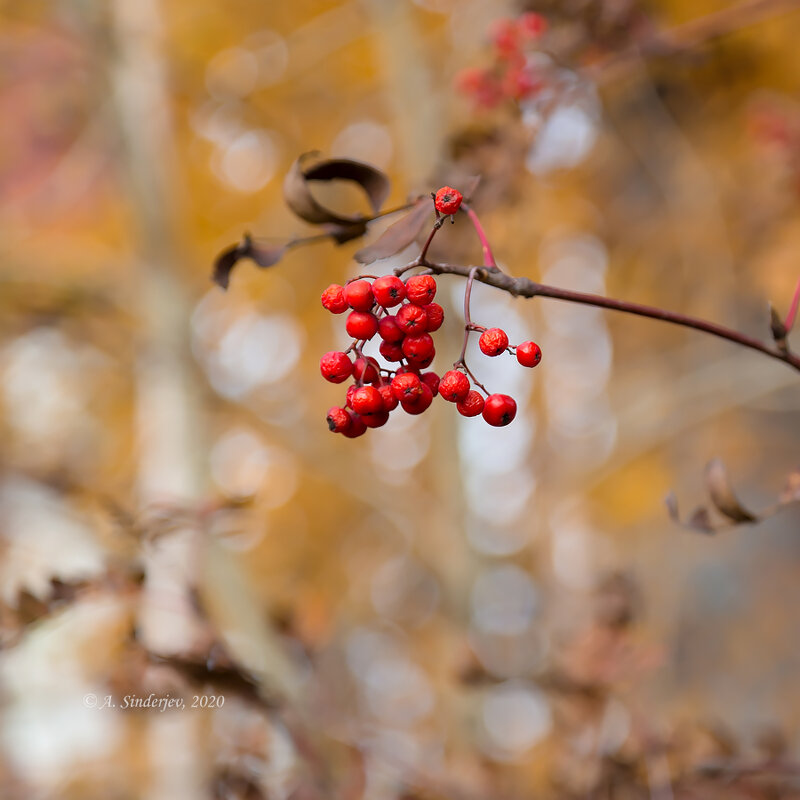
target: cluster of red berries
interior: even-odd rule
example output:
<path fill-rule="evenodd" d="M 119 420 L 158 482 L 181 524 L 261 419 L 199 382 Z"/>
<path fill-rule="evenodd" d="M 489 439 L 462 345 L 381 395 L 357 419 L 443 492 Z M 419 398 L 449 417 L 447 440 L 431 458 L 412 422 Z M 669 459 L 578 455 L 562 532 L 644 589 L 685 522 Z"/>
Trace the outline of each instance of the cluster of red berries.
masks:
<path fill-rule="evenodd" d="M 334 283 L 321 294 L 322 305 L 334 314 L 348 313 L 345 328 L 354 341 L 346 352 L 334 351 L 326 353 L 319 363 L 324 379 L 336 384 L 355 379 L 347 391 L 344 406 L 331 408 L 326 416 L 330 430 L 352 438 L 362 435 L 369 428 L 380 427 L 388 421 L 390 412 L 400 406 L 409 414 L 420 414 L 430 407 L 435 395 L 456 404 L 459 413 L 468 417 L 482 415 L 489 424 L 497 427 L 509 424 L 516 414 L 516 402 L 508 395 L 490 394 L 486 399 L 472 387 L 467 372 L 455 367 L 440 378 L 435 372 L 426 371 L 435 357 L 435 346 L 431 334 L 440 328 L 444 319 L 444 310 L 434 299 L 438 286 L 431 275 L 416 275 L 404 281 L 392 275 L 373 279 L 357 278 L 342 286 Z M 526 342 L 514 347 L 510 345 L 506 333 L 499 328 L 481 329 L 480 348 L 487 355 L 496 356 L 504 352 L 514 352 L 520 364 L 531 367 L 539 363 L 542 352 L 534 342 Z M 364 343 L 377 335 L 380 339 L 379 352 L 386 361 L 397 365 L 396 369 L 383 369 L 374 358 L 364 356 L 361 350 Z"/>
<path fill-rule="evenodd" d="M 546 30 L 547 22 L 541 15 L 534 12 L 526 12 L 516 19 L 505 18 L 499 20 L 493 25 L 491 33 L 494 61 L 489 68 L 468 68 L 461 71 L 456 78 L 457 89 L 470 96 L 477 105 L 487 108 L 494 108 L 504 99 L 519 101 L 534 95 L 543 88 L 543 80 L 533 72 L 527 61 L 526 52 Z"/>

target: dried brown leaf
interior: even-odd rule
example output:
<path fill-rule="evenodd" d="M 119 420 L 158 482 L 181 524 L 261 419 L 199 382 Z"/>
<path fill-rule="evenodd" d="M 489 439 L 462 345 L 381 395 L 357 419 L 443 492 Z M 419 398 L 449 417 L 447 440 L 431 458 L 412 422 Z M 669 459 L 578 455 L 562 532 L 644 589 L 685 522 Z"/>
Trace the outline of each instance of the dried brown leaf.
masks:
<path fill-rule="evenodd" d="M 432 211 L 432 204 L 429 197 L 424 197 L 419 199 L 408 213 L 389 226 L 375 241 L 356 252 L 354 256 L 355 260 L 365 265 L 370 264 L 377 260 L 389 257 L 394 255 L 413 243 L 422 230 Z"/>
<path fill-rule="evenodd" d="M 227 289 L 230 279 L 230 273 L 240 260 L 249 258 L 262 268 L 272 266 L 282 258 L 287 249 L 287 245 L 267 246 L 255 243 L 249 234 L 244 234 L 242 242 L 227 249 L 220 254 L 215 261 L 212 280 L 223 289 Z"/>
<path fill-rule="evenodd" d="M 342 214 L 324 206 L 313 196 L 309 184 L 313 181 L 345 180 L 353 182 L 360 186 L 366 195 L 374 213 L 378 213 L 390 190 L 389 180 L 383 172 L 366 163 L 347 159 L 329 159 L 318 161 L 311 166 L 306 165 L 312 153 L 307 153 L 297 159 L 286 176 L 283 187 L 285 201 L 295 214 L 309 223 L 323 225 L 328 224 L 346 228 L 364 222 L 363 214 Z"/>
<path fill-rule="evenodd" d="M 711 499 L 714 505 L 723 515 L 736 522 L 758 522 L 758 517 L 743 507 L 736 496 L 729 481 L 726 468 L 721 460 L 716 457 L 706 467 L 706 482 L 708 486 Z"/>

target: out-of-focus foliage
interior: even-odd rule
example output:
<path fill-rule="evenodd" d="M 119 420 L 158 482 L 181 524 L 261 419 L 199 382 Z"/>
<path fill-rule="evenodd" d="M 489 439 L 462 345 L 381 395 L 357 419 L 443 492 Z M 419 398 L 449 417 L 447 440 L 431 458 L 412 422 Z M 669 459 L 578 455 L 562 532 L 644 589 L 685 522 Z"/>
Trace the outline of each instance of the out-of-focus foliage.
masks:
<path fill-rule="evenodd" d="M 393 221 L 376 221 L 368 239 L 291 248 L 268 270 L 237 266 L 226 293 L 209 280 L 214 257 L 248 231 L 267 249 L 315 233 L 284 206 L 282 180 L 302 152 L 370 162 L 392 178 L 388 206 L 482 175 L 474 200 L 502 266 L 515 275 L 686 311 L 768 338 L 768 301 L 785 314 L 799 272 L 800 12 L 786 2 L 744 4 L 762 11 L 705 40 L 691 23 L 732 5 L 704 0 L 526 2 L 427 0 L 230 0 L 29 0 L 0 3 L 0 283 L 0 796 L 11 798 L 145 798 L 790 797 L 798 795 L 800 543 L 796 505 L 762 523 L 704 538 L 677 527 L 662 504 L 670 487 L 687 507 L 706 502 L 702 465 L 721 457 L 744 509 L 767 508 L 800 460 L 800 382 L 787 367 L 690 331 L 542 299 L 524 302 L 476 285 L 472 316 L 503 324 L 513 342 L 535 337 L 546 355 L 532 375 L 500 358 L 480 361 L 480 379 L 519 398 L 519 417 L 500 431 L 459 417 L 444 402 L 422 417 L 402 417 L 354 442 L 327 433 L 324 413 L 340 396 L 319 378 L 318 355 L 346 343 L 318 301 L 323 287 L 363 270 L 352 258 Z M 491 23 L 528 9 L 551 21 L 535 63 L 559 82 L 560 94 L 478 109 L 452 86 L 461 69 L 491 64 Z M 436 366 L 442 372 L 459 353 L 462 281 L 440 278 L 447 315 Z M 468 224 L 445 225 L 431 251 L 442 260 L 473 264 L 481 252 Z M 372 214 L 362 191 L 339 183 L 315 188 L 316 203 L 354 217 Z M 184 709 L 123 708 L 125 697 L 184 699 Z M 683 25 L 693 34 L 653 52 L 647 36 Z M 367 268 L 389 272 L 411 249 Z"/>

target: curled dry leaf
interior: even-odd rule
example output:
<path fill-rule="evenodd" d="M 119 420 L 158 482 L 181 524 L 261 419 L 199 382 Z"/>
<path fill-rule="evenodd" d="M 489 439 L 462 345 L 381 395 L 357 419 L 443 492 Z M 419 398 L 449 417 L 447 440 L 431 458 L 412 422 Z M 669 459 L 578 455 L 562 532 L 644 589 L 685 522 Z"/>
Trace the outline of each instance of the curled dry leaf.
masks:
<path fill-rule="evenodd" d="M 321 225 L 332 225 L 346 229 L 351 226 L 362 227 L 366 218 L 361 214 L 341 214 L 322 205 L 313 195 L 309 184 L 313 181 L 345 180 L 353 182 L 360 186 L 368 198 L 373 212 L 377 214 L 388 196 L 390 189 L 389 180 L 383 172 L 366 163 L 347 159 L 330 159 L 317 161 L 310 166 L 306 166 L 312 153 L 307 153 L 297 159 L 284 180 L 283 189 L 286 203 L 297 216 L 310 223 Z"/>
<path fill-rule="evenodd" d="M 365 265 L 370 264 L 377 260 L 392 256 L 409 246 L 416 240 L 433 210 L 430 197 L 421 197 L 412 207 L 410 211 L 387 228 L 375 241 L 356 252 L 354 256 L 355 260 Z"/>
<path fill-rule="evenodd" d="M 788 476 L 786 485 L 775 504 L 756 513 L 744 508 L 733 491 L 728 478 L 726 468 L 720 459 L 714 459 L 706 466 L 706 480 L 711 500 L 714 506 L 727 520 L 714 523 L 707 508 L 699 507 L 685 520 L 681 519 L 675 494 L 670 491 L 665 500 L 670 518 L 679 525 L 689 529 L 709 534 L 741 524 L 755 524 L 775 515 L 790 505 L 800 503 L 800 471 L 794 471 Z"/>
<path fill-rule="evenodd" d="M 706 466 L 706 482 L 708 486 L 711 499 L 717 509 L 724 515 L 735 522 L 753 522 L 758 521 L 758 517 L 745 509 L 738 500 L 730 484 L 725 466 L 719 458 L 715 458 Z"/>
<path fill-rule="evenodd" d="M 227 249 L 220 254 L 215 261 L 212 280 L 223 289 L 227 289 L 230 279 L 230 273 L 240 260 L 249 258 L 262 268 L 271 266 L 278 262 L 286 252 L 288 245 L 280 245 L 271 247 L 258 244 L 253 241 L 250 235 L 245 233 L 241 242 Z"/>

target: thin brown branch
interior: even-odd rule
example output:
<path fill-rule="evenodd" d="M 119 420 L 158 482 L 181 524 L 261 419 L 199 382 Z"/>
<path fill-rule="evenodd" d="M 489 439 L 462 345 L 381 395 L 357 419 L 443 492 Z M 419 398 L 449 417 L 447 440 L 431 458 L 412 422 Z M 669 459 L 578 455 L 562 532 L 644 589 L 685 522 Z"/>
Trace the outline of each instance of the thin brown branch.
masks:
<path fill-rule="evenodd" d="M 703 332 L 726 340 L 743 347 L 754 350 L 782 362 L 800 371 L 800 357 L 768 345 L 757 339 L 730 328 L 712 322 L 659 308 L 593 294 L 564 289 L 535 282 L 525 277 L 516 278 L 483 266 L 475 271 L 475 279 L 513 295 L 527 298 L 545 297 L 607 309 L 662 321 Z M 428 263 L 428 268 L 434 275 L 451 274 L 468 278 L 474 267 L 458 265 Z"/>

